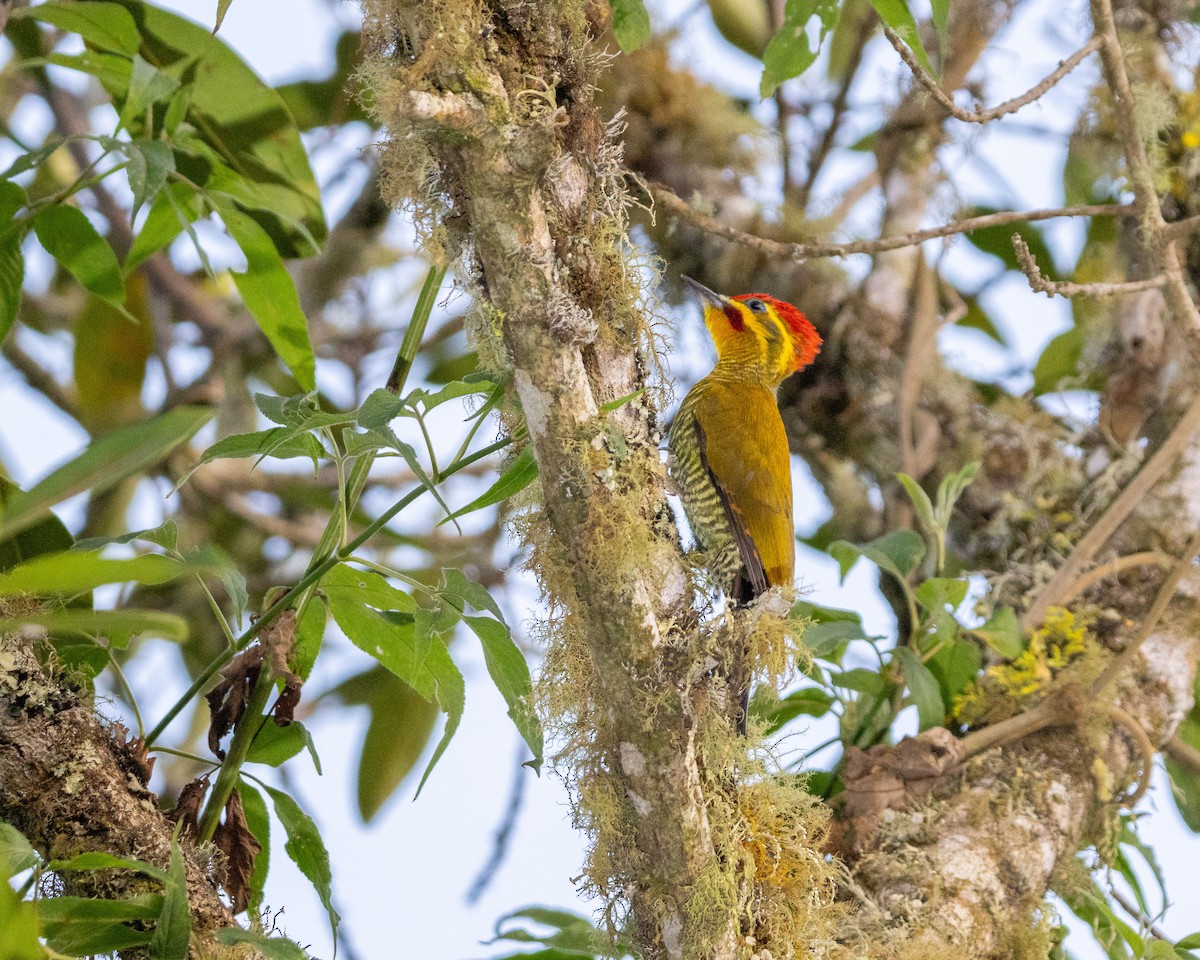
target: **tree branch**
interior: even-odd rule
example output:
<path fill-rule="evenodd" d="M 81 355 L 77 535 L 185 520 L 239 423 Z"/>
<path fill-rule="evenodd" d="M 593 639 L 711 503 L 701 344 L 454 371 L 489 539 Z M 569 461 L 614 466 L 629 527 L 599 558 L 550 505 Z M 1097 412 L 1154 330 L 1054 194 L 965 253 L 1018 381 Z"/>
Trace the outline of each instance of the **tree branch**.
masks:
<path fill-rule="evenodd" d="M 841 257 L 860 254 L 869 255 L 915 246 L 926 241 L 996 226 L 1068 217 L 1121 216 L 1134 215 L 1132 208 L 1117 204 L 1101 204 L 1027 211 L 1004 211 L 966 219 L 941 226 L 873 240 L 863 240 L 840 243 L 790 243 L 754 235 L 725 224 L 693 207 L 661 183 L 651 182 L 649 188 L 651 196 L 667 210 L 706 232 L 738 243 L 772 256 L 801 260 L 825 257 Z"/>
<path fill-rule="evenodd" d="M 883 29 L 884 34 L 918 81 L 930 94 L 937 103 L 956 119 L 964 122 L 982 124 L 1014 112 L 1039 99 L 1062 79 L 1079 65 L 1087 56 L 1099 49 L 1103 41 L 1098 37 L 1094 37 L 1085 45 L 1060 63 L 1058 67 L 1027 92 L 991 108 L 978 108 L 974 111 L 968 111 L 958 107 L 920 63 L 896 32 L 886 25 Z"/>

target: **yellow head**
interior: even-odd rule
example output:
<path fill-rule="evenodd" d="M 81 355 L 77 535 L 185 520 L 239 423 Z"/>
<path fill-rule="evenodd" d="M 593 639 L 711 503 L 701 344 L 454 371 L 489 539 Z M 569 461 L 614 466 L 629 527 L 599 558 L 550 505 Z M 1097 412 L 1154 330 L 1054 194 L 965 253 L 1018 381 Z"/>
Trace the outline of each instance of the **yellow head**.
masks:
<path fill-rule="evenodd" d="M 821 337 L 803 314 L 791 304 L 765 294 L 746 294 L 733 297 L 722 296 L 684 275 L 683 282 L 699 295 L 703 302 L 705 323 L 717 349 L 720 364 L 742 366 L 763 372 L 768 379 L 776 382 L 811 363 L 819 351 L 822 343 Z"/>

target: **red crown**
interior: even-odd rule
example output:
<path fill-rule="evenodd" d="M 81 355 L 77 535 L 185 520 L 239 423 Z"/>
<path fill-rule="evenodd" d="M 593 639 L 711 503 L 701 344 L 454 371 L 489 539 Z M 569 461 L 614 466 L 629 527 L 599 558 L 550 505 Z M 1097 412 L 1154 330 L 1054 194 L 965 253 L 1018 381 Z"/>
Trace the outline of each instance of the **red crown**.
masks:
<path fill-rule="evenodd" d="M 758 293 L 751 293 L 731 298 L 742 303 L 751 299 L 759 299 L 772 306 L 792 331 L 796 356 L 795 370 L 799 370 L 811 363 L 819 353 L 822 343 L 822 338 L 811 323 L 800 310 L 791 304 L 769 295 Z"/>

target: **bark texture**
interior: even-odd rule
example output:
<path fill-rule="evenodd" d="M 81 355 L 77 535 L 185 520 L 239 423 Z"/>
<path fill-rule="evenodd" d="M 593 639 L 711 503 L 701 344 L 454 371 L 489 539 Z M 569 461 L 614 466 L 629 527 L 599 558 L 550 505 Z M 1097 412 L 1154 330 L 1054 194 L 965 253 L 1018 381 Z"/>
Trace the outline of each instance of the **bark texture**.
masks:
<path fill-rule="evenodd" d="M 88 852 L 102 852 L 123 858 L 143 860 L 165 870 L 169 866 L 174 825 L 158 808 L 156 797 L 145 787 L 150 768 L 126 744 L 122 732 L 101 723 L 89 698 L 65 677 L 48 671 L 34 654 L 32 642 L 18 634 L 0 637 L 0 817 L 21 831 L 45 859 L 69 859 Z M 204 943 L 205 956 L 218 957 L 247 954 L 217 945 L 204 935 L 235 924 L 211 877 L 212 857 L 183 842 L 194 950 Z M 160 890 L 158 882 L 127 870 L 68 871 L 60 875 L 67 893 L 84 897 L 122 898 Z"/>
<path fill-rule="evenodd" d="M 630 935 L 646 956 L 742 956 L 769 931 L 777 938 L 819 934 L 817 905 L 830 892 L 829 871 L 814 848 L 825 818 L 798 787 L 740 793 L 733 769 L 732 698 L 723 697 L 720 648 L 699 621 L 693 584 L 666 501 L 653 407 L 641 396 L 612 410 L 612 404 L 649 387 L 651 326 L 628 251 L 620 152 L 594 98 L 600 61 L 583 4 L 497 3 L 486 6 L 448 1 L 421 4 L 369 3 L 377 108 L 392 134 L 382 166 L 392 197 L 414 199 L 432 251 L 464 257 L 481 302 L 472 323 L 482 357 L 510 372 L 539 468 L 544 511 L 524 522 L 534 561 L 558 618 L 550 629 L 548 699 L 566 746 L 561 759 L 577 791 L 577 816 L 594 840 L 586 882 L 609 903 L 614 930 L 627 908 Z M 765 861 L 752 882 L 758 851 L 782 851 L 793 857 L 764 893 Z M 809 902 L 796 908 L 779 894 L 780 884 L 798 884 Z M 768 925 L 750 903 L 775 896 L 779 909 Z"/>

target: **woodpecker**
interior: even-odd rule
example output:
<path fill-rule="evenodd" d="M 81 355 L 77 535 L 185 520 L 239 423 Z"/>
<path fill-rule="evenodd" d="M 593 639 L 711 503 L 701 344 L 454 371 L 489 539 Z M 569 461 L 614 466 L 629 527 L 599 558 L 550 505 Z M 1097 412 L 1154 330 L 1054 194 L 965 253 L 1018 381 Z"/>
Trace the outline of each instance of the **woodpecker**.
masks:
<path fill-rule="evenodd" d="M 706 555 L 706 564 L 715 581 L 735 605 L 746 605 L 773 586 L 793 584 L 795 552 L 789 448 L 775 393 L 783 378 L 813 362 L 823 341 L 799 309 L 764 293 L 724 297 L 684 275 L 683 282 L 702 299 L 705 323 L 719 355 L 714 369 L 694 385 L 683 400 L 669 435 L 671 473 L 698 546 Z M 744 732 L 749 683 L 741 682 L 739 732 Z"/>

